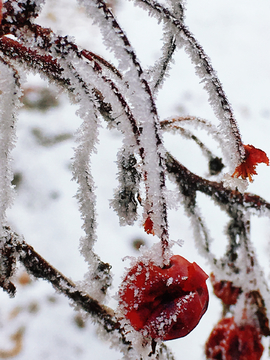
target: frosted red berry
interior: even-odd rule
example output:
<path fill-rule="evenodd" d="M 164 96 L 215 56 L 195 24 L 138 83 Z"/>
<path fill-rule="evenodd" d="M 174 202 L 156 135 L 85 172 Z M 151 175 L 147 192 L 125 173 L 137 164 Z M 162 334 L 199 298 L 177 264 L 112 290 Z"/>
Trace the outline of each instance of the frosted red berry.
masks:
<path fill-rule="evenodd" d="M 221 299 L 223 303 L 227 305 L 231 305 L 236 304 L 238 297 L 241 292 L 242 291 L 240 287 L 235 287 L 232 282 L 228 281 L 216 281 L 215 277 L 213 273 L 210 274 L 210 279 L 213 286 L 214 293 L 217 297 Z"/>
<path fill-rule="evenodd" d="M 195 262 L 191 263 L 180 255 L 175 255 L 171 257 L 169 266 L 161 268 L 150 261 L 146 266 L 143 262 L 139 262 L 129 270 L 119 290 L 120 306 L 125 316 L 130 322 L 134 329 L 141 332 L 145 336 L 156 339 L 169 340 L 185 336 L 194 329 L 207 309 L 209 297 L 206 282 L 208 276 Z"/>
<path fill-rule="evenodd" d="M 235 322 L 233 317 L 229 318 L 223 318 L 214 328 L 205 346 L 205 351 L 207 359 L 214 360 L 259 360 L 261 357 L 264 349 L 261 343 L 261 337 L 257 328 L 249 324 L 238 326 Z"/>

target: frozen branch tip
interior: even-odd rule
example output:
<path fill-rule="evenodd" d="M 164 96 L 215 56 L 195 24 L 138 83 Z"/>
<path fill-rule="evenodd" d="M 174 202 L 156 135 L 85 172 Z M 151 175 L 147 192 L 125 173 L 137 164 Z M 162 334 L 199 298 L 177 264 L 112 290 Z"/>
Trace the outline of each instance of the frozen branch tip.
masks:
<path fill-rule="evenodd" d="M 260 163 L 265 163 L 268 167 L 269 165 L 269 159 L 265 152 L 260 149 L 256 148 L 252 145 L 243 145 L 243 146 L 245 150 L 245 156 L 243 162 L 241 162 L 241 164 L 237 166 L 232 176 L 233 177 L 237 177 L 237 178 L 241 177 L 242 179 L 246 179 L 248 178 L 250 182 L 253 182 L 252 176 L 257 174 L 256 169 L 255 171 L 256 166 Z"/>

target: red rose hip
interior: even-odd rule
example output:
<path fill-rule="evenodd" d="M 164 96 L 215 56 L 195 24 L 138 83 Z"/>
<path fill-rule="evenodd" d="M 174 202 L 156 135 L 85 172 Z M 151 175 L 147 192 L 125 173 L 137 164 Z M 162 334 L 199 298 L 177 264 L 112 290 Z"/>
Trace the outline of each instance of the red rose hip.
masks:
<path fill-rule="evenodd" d="M 134 329 L 141 332 L 145 336 L 163 340 L 170 340 L 185 336 L 194 329 L 207 309 L 209 297 L 206 282 L 208 276 L 195 262 L 191 263 L 180 255 L 175 255 L 171 257 L 169 266 L 161 268 L 152 262 L 146 264 L 139 262 L 129 270 L 129 271 L 120 287 L 119 294 L 120 299 L 119 304 L 125 316 L 130 322 Z"/>
<path fill-rule="evenodd" d="M 207 359 L 214 360 L 259 360 L 261 357 L 264 349 L 261 343 L 261 338 L 258 329 L 250 324 L 246 324 L 239 326 L 236 324 L 233 317 L 229 318 L 224 318 L 215 326 L 206 343 L 205 350 Z"/>

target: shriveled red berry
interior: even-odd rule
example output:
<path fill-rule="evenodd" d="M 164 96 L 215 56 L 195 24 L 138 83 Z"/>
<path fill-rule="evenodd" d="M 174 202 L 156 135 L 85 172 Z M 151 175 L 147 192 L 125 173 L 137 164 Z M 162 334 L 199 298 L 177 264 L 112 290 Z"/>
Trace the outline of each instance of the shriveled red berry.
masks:
<path fill-rule="evenodd" d="M 161 268 L 150 261 L 147 265 L 142 262 L 139 262 L 131 268 L 124 280 L 120 288 L 119 293 L 120 300 L 119 304 L 125 316 L 130 322 L 134 329 L 141 332 L 145 336 L 163 340 L 170 340 L 185 336 L 194 329 L 207 309 L 209 297 L 206 282 L 208 276 L 195 262 L 191 263 L 180 255 L 175 255 L 171 257 L 169 266 Z"/>
<path fill-rule="evenodd" d="M 261 343 L 261 339 L 258 329 L 252 325 L 248 324 L 240 326 L 236 324 L 233 317 L 229 318 L 224 318 L 215 326 L 206 343 L 205 350 L 207 359 L 214 360 L 259 360 L 262 355 L 264 347 Z"/>
<path fill-rule="evenodd" d="M 260 149 L 256 148 L 252 145 L 243 145 L 243 146 L 245 150 L 245 158 L 243 162 L 239 165 L 236 168 L 232 176 L 233 177 L 242 177 L 242 179 L 244 179 L 248 178 L 251 183 L 252 181 L 252 176 L 257 174 L 256 169 L 255 171 L 256 166 L 260 163 L 264 163 L 269 166 L 269 159 L 266 154 L 265 152 Z"/>
<path fill-rule="evenodd" d="M 155 234 L 153 227 L 154 226 L 153 222 L 149 216 L 148 216 L 145 221 L 143 227 L 144 225 L 145 232 L 148 234 L 156 235 Z"/>
<path fill-rule="evenodd" d="M 216 281 L 215 277 L 213 273 L 210 274 L 210 279 L 213 286 L 214 293 L 217 297 L 221 299 L 223 303 L 227 305 L 231 305 L 236 304 L 238 297 L 241 292 L 241 288 L 233 286 L 233 283 L 229 281 Z"/>

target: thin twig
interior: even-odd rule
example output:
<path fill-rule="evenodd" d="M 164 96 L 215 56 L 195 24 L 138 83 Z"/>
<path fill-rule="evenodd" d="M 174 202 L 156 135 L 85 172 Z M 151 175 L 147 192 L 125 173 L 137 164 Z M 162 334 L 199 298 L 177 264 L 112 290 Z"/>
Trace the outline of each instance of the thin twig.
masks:
<path fill-rule="evenodd" d="M 36 278 L 41 278 L 50 282 L 57 291 L 64 294 L 76 304 L 103 324 L 103 325 L 107 332 L 111 332 L 115 330 L 121 331 L 119 322 L 116 319 L 113 314 L 112 316 L 113 310 L 99 304 L 99 302 L 75 287 L 77 286 L 69 279 L 51 265 L 33 249 L 34 248 L 23 241 L 17 245 L 16 249 L 19 255 L 19 259 L 23 264 L 29 273 L 33 275 Z"/>
<path fill-rule="evenodd" d="M 163 56 L 160 60 L 159 68 L 161 65 L 161 70 L 157 80 L 156 79 L 156 83 L 154 85 L 153 90 L 155 93 L 163 82 L 170 63 L 172 61 L 172 57 L 175 51 L 176 47 L 176 40 L 174 35 L 172 35 L 169 40 L 165 48 L 168 50 L 165 52 L 165 56 Z"/>
<path fill-rule="evenodd" d="M 167 152 L 166 164 L 167 172 L 174 176 L 175 180 L 181 187 L 182 193 L 186 196 L 194 196 L 194 192 L 199 191 L 209 196 L 217 202 L 215 203 L 225 206 L 235 206 L 236 203 L 246 210 L 251 210 L 253 209 L 257 211 L 268 210 L 270 211 L 270 203 L 261 197 L 250 193 L 241 193 L 236 190 L 232 190 L 224 187 L 222 183 L 207 180 L 191 172 L 171 155 Z"/>

